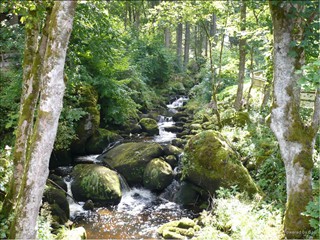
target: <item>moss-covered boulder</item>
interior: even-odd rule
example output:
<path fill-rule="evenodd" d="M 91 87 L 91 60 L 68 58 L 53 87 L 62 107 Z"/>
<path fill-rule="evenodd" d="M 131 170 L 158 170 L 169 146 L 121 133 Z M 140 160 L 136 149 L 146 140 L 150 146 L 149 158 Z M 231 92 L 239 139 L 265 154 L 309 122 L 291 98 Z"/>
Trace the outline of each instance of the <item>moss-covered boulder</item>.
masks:
<path fill-rule="evenodd" d="M 98 128 L 100 124 L 100 112 L 98 106 L 98 94 L 92 86 L 88 85 L 79 85 L 75 91 L 80 95 L 79 100 L 78 107 L 82 108 L 87 114 L 83 116 L 80 120 L 76 122 L 76 128 L 75 126 L 77 138 L 71 145 L 71 149 L 73 154 L 81 155 L 86 153 L 85 148 L 87 140 L 93 135 Z"/>
<path fill-rule="evenodd" d="M 188 180 L 197 185 L 213 193 L 220 187 L 228 188 L 234 185 L 237 185 L 241 191 L 246 191 L 251 195 L 259 192 L 259 190 L 253 181 L 247 170 L 238 159 L 236 153 L 232 150 L 227 142 L 220 133 L 212 130 L 204 131 L 191 138 L 188 142 L 185 149 L 185 153 L 183 161 L 183 170 Z"/>
<path fill-rule="evenodd" d="M 143 182 L 145 187 L 151 190 L 162 190 L 166 188 L 172 182 L 173 178 L 174 177 L 172 168 L 168 163 L 161 159 L 157 158 L 152 160 L 147 164 L 147 165 L 144 172 L 143 178 Z"/>
<path fill-rule="evenodd" d="M 154 135 L 158 135 L 159 133 L 159 129 L 156 120 L 149 118 L 142 118 L 139 122 L 143 131 L 147 133 L 147 134 L 151 136 Z"/>
<path fill-rule="evenodd" d="M 104 162 L 111 167 L 116 169 L 120 173 L 124 176 L 129 184 L 143 184 L 143 177 L 144 171 L 147 165 L 152 159 L 157 158 L 163 155 L 163 151 L 162 147 L 158 143 L 142 142 L 132 142 L 128 143 L 125 143 L 117 146 L 101 156 L 100 158 Z"/>
<path fill-rule="evenodd" d="M 93 135 L 88 140 L 86 144 L 86 150 L 87 154 L 98 154 L 102 153 L 105 148 L 111 143 L 119 140 L 123 138 L 122 137 L 116 133 L 102 128 L 98 128 Z"/>
<path fill-rule="evenodd" d="M 68 202 L 66 197 L 66 193 L 62 190 L 56 188 L 49 184 L 49 185 L 46 186 L 43 197 L 43 202 L 48 202 L 52 213 L 54 220 L 60 224 L 64 224 L 69 219 L 70 215 L 69 203 Z"/>
<path fill-rule="evenodd" d="M 180 148 L 171 144 L 167 144 L 169 145 L 164 146 L 164 151 L 166 155 L 173 155 L 177 157 L 179 157 L 183 152 L 184 151 Z"/>
<path fill-rule="evenodd" d="M 182 219 L 169 222 L 165 224 L 158 228 L 157 232 L 164 238 L 167 239 L 183 239 L 190 238 L 194 237 L 195 233 L 195 232 L 200 230 L 200 228 L 192 219 L 186 218 L 182 218 Z"/>
<path fill-rule="evenodd" d="M 116 172 L 105 167 L 97 165 L 91 164 L 79 164 L 74 167 L 72 174 L 74 180 L 71 185 L 71 188 L 74 198 L 79 201 L 86 201 L 90 199 L 95 203 L 100 204 L 117 204 L 120 202 L 122 195 L 120 181 L 118 176 Z"/>

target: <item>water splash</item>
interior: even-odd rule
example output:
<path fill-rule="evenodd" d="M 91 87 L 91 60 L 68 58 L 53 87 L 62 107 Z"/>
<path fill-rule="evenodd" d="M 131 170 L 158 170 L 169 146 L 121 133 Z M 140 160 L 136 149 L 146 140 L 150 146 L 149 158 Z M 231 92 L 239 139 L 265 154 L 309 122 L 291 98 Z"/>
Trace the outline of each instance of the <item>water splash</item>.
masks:
<path fill-rule="evenodd" d="M 70 219 L 73 220 L 81 216 L 81 217 L 85 216 L 90 212 L 83 209 L 84 202 L 75 202 L 73 198 L 73 195 L 71 189 L 71 184 L 73 180 L 70 176 L 66 177 L 65 176 L 64 180 L 67 185 L 67 193 L 71 196 L 67 196 L 67 200 L 69 204 L 70 214 Z"/>

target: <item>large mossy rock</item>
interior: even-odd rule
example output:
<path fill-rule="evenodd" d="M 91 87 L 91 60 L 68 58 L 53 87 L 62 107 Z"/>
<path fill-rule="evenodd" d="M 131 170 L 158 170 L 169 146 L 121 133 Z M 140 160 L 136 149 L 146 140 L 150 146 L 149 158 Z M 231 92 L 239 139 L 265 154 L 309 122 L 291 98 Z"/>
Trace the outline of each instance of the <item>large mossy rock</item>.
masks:
<path fill-rule="evenodd" d="M 86 144 L 86 150 L 87 154 L 98 154 L 102 153 L 105 148 L 111 143 L 119 140 L 123 138 L 122 137 L 116 133 L 113 132 L 102 128 L 98 128 L 93 135 L 93 136 L 90 137 Z"/>
<path fill-rule="evenodd" d="M 143 142 L 131 142 L 129 143 L 125 143 L 117 146 L 101 156 L 102 160 L 108 165 L 113 168 L 114 168 L 125 177 L 129 184 L 142 184 L 144 171 L 148 163 L 153 159 L 162 156 L 163 152 L 162 146 L 157 143 Z"/>
<path fill-rule="evenodd" d="M 147 134 L 151 136 L 160 134 L 159 133 L 159 129 L 157 123 L 154 119 L 148 118 L 142 118 L 139 122 L 143 131 L 147 133 Z"/>
<path fill-rule="evenodd" d="M 74 180 L 71 185 L 71 188 L 74 198 L 79 201 L 86 201 L 90 199 L 94 202 L 98 204 L 117 204 L 120 202 L 122 195 L 120 181 L 118 176 L 116 172 L 105 167 L 97 165 L 91 164 L 79 164 L 74 167 L 72 174 Z"/>
<path fill-rule="evenodd" d="M 237 158 L 237 156 L 233 150 L 229 146 L 227 142 L 220 133 L 212 130 L 204 131 L 191 138 L 188 142 L 185 149 L 184 162 L 183 170 L 186 174 L 187 179 L 193 183 L 213 193 L 220 187 L 228 188 L 234 185 L 237 185 L 241 191 L 246 191 L 251 195 L 259 192 L 259 190 L 253 181 L 247 170 Z"/>
<path fill-rule="evenodd" d="M 98 94 L 92 86 L 88 85 L 81 85 L 77 87 L 77 93 L 81 96 L 80 101 L 78 105 L 85 111 L 88 113 L 80 119 L 80 120 L 76 122 L 76 131 L 77 139 L 71 145 L 71 149 L 73 154 L 81 155 L 86 153 L 85 150 L 87 140 L 93 135 L 98 128 L 100 124 L 100 112 L 98 106 Z"/>
<path fill-rule="evenodd" d="M 152 160 L 147 164 L 147 165 L 144 172 L 143 181 L 145 187 L 151 190 L 164 190 L 172 181 L 174 177 L 172 168 L 168 163 L 161 159 L 157 158 Z"/>

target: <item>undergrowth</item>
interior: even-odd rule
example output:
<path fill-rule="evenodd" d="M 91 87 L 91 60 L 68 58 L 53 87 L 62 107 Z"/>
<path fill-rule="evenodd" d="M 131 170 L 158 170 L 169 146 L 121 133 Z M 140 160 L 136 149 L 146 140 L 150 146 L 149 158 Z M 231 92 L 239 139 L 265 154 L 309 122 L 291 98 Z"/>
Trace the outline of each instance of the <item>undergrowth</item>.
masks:
<path fill-rule="evenodd" d="M 233 189 L 232 190 L 220 188 L 217 192 L 217 198 L 212 200 L 213 209 L 201 212 L 200 223 L 204 226 L 198 233 L 196 239 L 281 239 L 283 234 L 282 231 L 282 212 L 274 207 L 272 204 L 268 204 L 262 201 L 257 200 L 256 202 L 250 200 L 243 194 L 239 193 Z"/>

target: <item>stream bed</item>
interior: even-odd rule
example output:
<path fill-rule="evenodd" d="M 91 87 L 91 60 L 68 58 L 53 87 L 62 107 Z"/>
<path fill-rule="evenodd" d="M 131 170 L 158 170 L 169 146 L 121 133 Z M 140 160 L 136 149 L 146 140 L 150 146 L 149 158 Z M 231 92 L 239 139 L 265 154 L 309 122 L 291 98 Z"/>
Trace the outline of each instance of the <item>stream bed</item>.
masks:
<path fill-rule="evenodd" d="M 122 189 L 123 193 L 122 198 L 119 204 L 115 206 L 96 208 L 92 211 L 86 211 L 82 209 L 83 203 L 75 203 L 69 196 L 69 202 L 72 220 L 76 223 L 76 227 L 83 226 L 86 230 L 88 239 L 158 239 L 157 230 L 162 224 L 185 217 L 193 218 L 197 215 L 193 210 L 185 208 L 178 204 L 173 202 L 168 195 L 165 190 L 162 194 L 153 192 L 142 187 L 134 187 L 130 189 Z M 152 141 L 164 144 L 170 143 L 176 136 L 176 134 L 166 131 L 165 128 L 175 125 L 171 116 L 160 116 L 158 124 L 160 132 L 159 135 L 154 137 Z M 176 112 L 176 108 L 181 107 L 188 98 L 180 98 L 168 105 L 168 113 L 172 115 Z M 174 180 L 170 186 L 166 190 L 172 194 L 172 189 L 179 190 L 180 183 Z M 88 156 L 87 159 L 96 163 L 95 158 L 98 156 Z M 72 194 L 70 190 L 70 180 L 67 184 L 69 189 L 68 193 Z M 86 157 L 82 160 L 86 162 Z"/>

